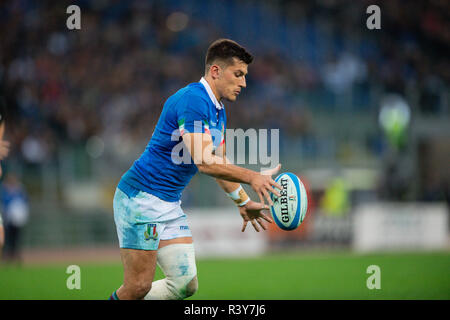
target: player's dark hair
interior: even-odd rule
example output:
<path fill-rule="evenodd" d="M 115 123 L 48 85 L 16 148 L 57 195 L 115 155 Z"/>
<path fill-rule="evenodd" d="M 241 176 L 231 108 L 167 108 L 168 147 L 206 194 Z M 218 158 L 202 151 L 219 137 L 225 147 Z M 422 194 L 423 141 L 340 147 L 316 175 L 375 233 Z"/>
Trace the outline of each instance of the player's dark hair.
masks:
<path fill-rule="evenodd" d="M 227 64 L 231 64 L 233 62 L 233 58 L 237 58 L 247 64 L 250 64 L 253 60 L 253 56 L 243 47 L 236 42 L 232 40 L 228 39 L 218 39 L 212 43 L 209 47 L 207 51 L 205 62 L 206 70 L 216 61 L 219 60 Z"/>

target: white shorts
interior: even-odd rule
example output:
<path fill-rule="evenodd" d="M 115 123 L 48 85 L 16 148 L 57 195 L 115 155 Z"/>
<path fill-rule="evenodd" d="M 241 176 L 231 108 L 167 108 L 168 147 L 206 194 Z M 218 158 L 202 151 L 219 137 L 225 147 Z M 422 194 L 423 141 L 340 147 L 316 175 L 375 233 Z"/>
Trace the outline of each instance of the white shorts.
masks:
<path fill-rule="evenodd" d="M 180 201 L 176 202 L 167 202 L 160 199 L 155 196 L 140 190 L 127 190 L 123 191 L 117 187 L 113 203 L 114 217 L 120 248 L 125 248 L 145 250 L 158 250 L 160 240 L 168 240 L 183 237 L 192 237 L 187 218 L 180 205 Z"/>

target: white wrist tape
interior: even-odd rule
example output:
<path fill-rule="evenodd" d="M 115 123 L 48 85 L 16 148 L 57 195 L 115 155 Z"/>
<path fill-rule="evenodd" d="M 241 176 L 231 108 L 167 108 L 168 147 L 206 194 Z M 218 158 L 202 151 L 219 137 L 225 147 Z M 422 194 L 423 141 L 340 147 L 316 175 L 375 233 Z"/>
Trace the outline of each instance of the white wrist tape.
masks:
<path fill-rule="evenodd" d="M 247 195 L 245 191 L 241 185 L 239 185 L 239 187 L 235 190 L 229 193 L 227 193 L 227 196 L 231 198 L 238 206 L 243 206 L 249 202 L 250 200 L 249 196 Z"/>

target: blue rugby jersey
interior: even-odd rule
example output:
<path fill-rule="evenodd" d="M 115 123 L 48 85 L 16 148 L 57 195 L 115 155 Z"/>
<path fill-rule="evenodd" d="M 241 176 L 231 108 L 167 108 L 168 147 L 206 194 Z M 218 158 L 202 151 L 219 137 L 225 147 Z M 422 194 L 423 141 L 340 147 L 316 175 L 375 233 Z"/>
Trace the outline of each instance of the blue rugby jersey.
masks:
<path fill-rule="evenodd" d="M 200 82 L 192 83 L 178 91 L 167 99 L 153 134 L 145 150 L 122 177 L 118 186 L 123 191 L 127 193 L 130 187 L 152 194 L 165 201 L 172 202 L 179 201 L 183 191 L 193 176 L 197 173 L 198 169 L 189 155 L 187 163 L 172 160 L 172 154 L 177 155 L 176 159 L 183 158 L 183 152 L 180 144 L 182 140 L 181 135 L 186 132 L 192 133 L 197 132 L 208 133 L 212 135 L 214 149 L 223 143 L 226 126 L 226 116 L 223 104 L 218 102 L 206 80 L 202 78 Z"/>

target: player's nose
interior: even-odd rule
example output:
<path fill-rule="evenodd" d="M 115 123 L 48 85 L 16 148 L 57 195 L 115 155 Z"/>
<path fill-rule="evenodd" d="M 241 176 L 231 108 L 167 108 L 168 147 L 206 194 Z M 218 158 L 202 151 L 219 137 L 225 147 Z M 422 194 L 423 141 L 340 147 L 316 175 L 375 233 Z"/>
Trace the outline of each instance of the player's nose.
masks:
<path fill-rule="evenodd" d="M 246 81 L 245 77 L 242 77 L 242 78 L 241 82 L 239 86 L 242 88 L 245 88 L 246 86 Z"/>

